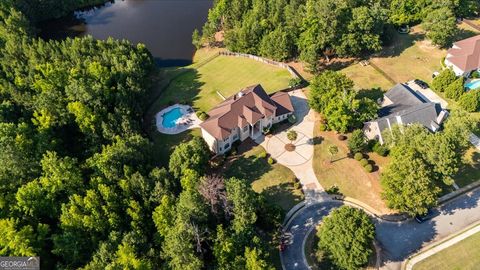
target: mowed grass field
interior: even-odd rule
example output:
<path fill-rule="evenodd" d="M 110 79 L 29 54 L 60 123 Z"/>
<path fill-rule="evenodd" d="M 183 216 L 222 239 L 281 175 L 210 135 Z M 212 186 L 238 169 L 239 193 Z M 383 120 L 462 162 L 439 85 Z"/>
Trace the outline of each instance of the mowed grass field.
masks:
<path fill-rule="evenodd" d="M 384 48 L 378 57 L 371 58 L 370 61 L 381 69 L 397 83 L 404 82 L 415 79 L 420 79 L 431 83 L 433 72 L 441 70 L 442 66 L 441 61 L 446 54 L 446 50 L 441 49 L 431 44 L 431 42 L 425 38 L 425 34 L 420 26 L 414 26 L 409 34 L 395 34 L 392 45 Z"/>
<path fill-rule="evenodd" d="M 359 200 L 383 214 L 390 214 L 394 211 L 388 209 L 381 197 L 381 188 L 379 180 L 380 173 L 389 160 L 388 158 L 384 158 L 369 152 L 369 159 L 375 161 L 376 165 L 379 169 L 371 173 L 366 172 L 359 162 L 347 156 L 348 150 L 346 145 L 346 141 L 341 142 L 337 139 L 337 135 L 333 132 L 320 132 L 317 125 L 315 129 L 315 137 L 322 137 L 321 143 L 314 146 L 314 156 L 313 165 L 314 171 L 321 185 L 326 189 L 336 186 L 343 195 Z M 339 151 L 333 158 L 333 162 L 329 162 L 332 158 L 328 150 L 331 145 L 336 145 Z"/>
<path fill-rule="evenodd" d="M 255 146 L 250 150 L 235 158 L 226 164 L 226 167 L 224 172 L 227 177 L 235 177 L 247 180 L 251 185 L 253 190 L 258 193 L 263 193 L 268 202 L 281 207 L 286 213 L 295 205 L 303 200 L 304 196 L 300 188 L 300 185 L 296 186 L 294 184 L 296 180 L 295 176 L 291 170 L 284 166 L 277 163 L 270 165 L 265 158 L 259 158 L 258 155 L 265 150 L 262 146 Z"/>
<path fill-rule="evenodd" d="M 358 63 L 349 66 L 339 71 L 344 74 L 348 77 L 353 80 L 355 85 L 355 89 L 360 90 L 364 89 L 379 88 L 386 91 L 395 85 L 389 81 L 371 66 L 370 65 L 366 66 L 362 66 Z"/>
<path fill-rule="evenodd" d="M 414 265 L 413 270 L 428 270 L 432 269 L 439 270 L 474 270 L 479 269 L 480 263 L 480 233 L 476 233 L 460 242 L 441 251 L 425 259 Z"/>
<path fill-rule="evenodd" d="M 223 100 L 217 92 L 217 91 L 225 97 L 229 97 L 245 87 L 260 83 L 269 94 L 288 87 L 289 81 L 293 78 L 287 70 L 246 58 L 227 56 L 220 56 L 216 57 L 205 64 L 200 65 L 201 61 L 209 58 L 212 55 L 204 56 L 206 53 L 199 52 L 200 56 L 195 61 L 193 65 L 180 69 L 187 69 L 187 71 L 173 80 L 167 88 L 163 90 L 158 99 L 152 107 L 152 109 L 158 110 L 166 106 L 171 103 L 192 103 L 196 110 L 208 111 Z M 168 76 L 174 75 L 180 71 L 178 69 L 174 70 L 171 69 L 163 72 Z"/>

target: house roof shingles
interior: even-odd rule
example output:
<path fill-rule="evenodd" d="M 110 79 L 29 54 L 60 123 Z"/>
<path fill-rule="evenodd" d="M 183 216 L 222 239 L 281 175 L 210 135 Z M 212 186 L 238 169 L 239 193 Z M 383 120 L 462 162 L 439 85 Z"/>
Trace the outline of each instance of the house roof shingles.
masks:
<path fill-rule="evenodd" d="M 426 101 L 419 96 L 411 89 L 407 86 L 399 83 L 384 95 L 393 102 L 393 104 L 382 107 L 379 112 L 379 118 L 371 122 L 377 122 L 380 131 L 391 127 L 396 124 L 406 124 L 419 123 L 431 130 L 438 128 L 437 118 L 442 110 L 440 104 Z"/>
<path fill-rule="evenodd" d="M 454 43 L 452 48 L 448 50 L 447 55 L 447 60 L 465 72 L 471 71 L 480 67 L 480 35 L 472 37 Z"/>
<path fill-rule="evenodd" d="M 293 107 L 288 93 L 278 92 L 270 96 L 265 91 L 261 85 L 253 85 L 242 90 L 238 93 L 228 98 L 208 112 L 210 118 L 199 125 L 205 130 L 217 139 L 224 139 L 228 137 L 235 128 L 243 128 L 249 124 L 253 125 L 262 118 L 272 116 L 275 112 L 275 116 L 282 115 L 293 111 Z"/>

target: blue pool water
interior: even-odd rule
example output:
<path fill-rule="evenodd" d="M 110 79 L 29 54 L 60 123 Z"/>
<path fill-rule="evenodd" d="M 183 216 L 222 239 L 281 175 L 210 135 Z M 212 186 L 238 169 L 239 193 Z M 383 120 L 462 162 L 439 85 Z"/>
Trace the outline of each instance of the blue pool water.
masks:
<path fill-rule="evenodd" d="M 167 128 L 172 128 L 176 126 L 176 121 L 183 116 L 183 115 L 180 108 L 175 108 L 163 114 L 163 118 L 162 125 Z"/>
<path fill-rule="evenodd" d="M 468 82 L 470 83 L 465 84 L 465 87 L 470 90 L 476 89 L 480 88 L 480 80 L 475 80 L 477 81 Z"/>

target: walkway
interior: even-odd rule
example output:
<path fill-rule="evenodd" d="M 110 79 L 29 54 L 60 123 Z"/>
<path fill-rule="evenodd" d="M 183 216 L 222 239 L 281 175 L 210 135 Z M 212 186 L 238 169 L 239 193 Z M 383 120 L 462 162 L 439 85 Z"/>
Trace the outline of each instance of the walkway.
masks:
<path fill-rule="evenodd" d="M 315 115 L 308 105 L 307 98 L 302 90 L 296 90 L 289 93 L 295 110 L 295 114 L 297 121 L 295 125 L 290 129 L 297 131 L 298 137 L 294 143 L 296 146 L 296 150 L 292 152 L 285 151 L 284 147 L 285 143 L 289 143 L 286 134 L 288 130 L 279 133 L 271 137 L 265 137 L 259 142 L 274 159 L 279 163 L 289 168 L 301 182 L 307 202 L 318 200 L 327 195 L 319 183 L 313 170 L 313 164 L 314 142 L 313 135 L 315 119 Z"/>
<path fill-rule="evenodd" d="M 391 222 L 375 219 L 376 231 L 376 238 L 381 249 L 381 269 L 400 269 L 403 261 L 412 254 L 431 243 L 445 238 L 470 226 L 476 222 L 480 221 L 480 187 L 445 203 L 438 208 L 440 215 L 430 220 L 420 224 L 412 220 L 401 222 Z M 321 220 L 326 215 L 333 209 L 342 205 L 342 202 L 327 200 L 317 202 L 313 203 L 303 208 L 293 215 L 285 229 L 293 234 L 293 242 L 281 253 L 281 257 L 284 269 L 299 269 L 303 270 L 310 269 L 305 259 L 304 250 L 303 246 L 308 234 Z"/>

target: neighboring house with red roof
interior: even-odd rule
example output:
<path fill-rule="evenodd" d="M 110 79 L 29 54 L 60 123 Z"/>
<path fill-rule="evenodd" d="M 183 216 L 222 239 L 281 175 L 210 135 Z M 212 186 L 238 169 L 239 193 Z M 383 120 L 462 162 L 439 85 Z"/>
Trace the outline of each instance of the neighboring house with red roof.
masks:
<path fill-rule="evenodd" d="M 454 43 L 452 47 L 447 51 L 447 55 L 445 61 L 446 66 L 452 68 L 457 76 L 468 76 L 471 72 L 480 69 L 480 35 L 472 37 Z"/>
<path fill-rule="evenodd" d="M 269 128 L 274 124 L 283 121 L 293 114 L 294 110 L 289 94 L 284 92 L 279 92 L 269 95 L 265 92 L 261 85 L 253 85 L 242 90 L 238 93 L 228 98 L 224 101 L 208 112 L 209 118 L 200 125 L 202 132 L 202 136 L 209 146 L 210 150 L 218 154 L 222 154 L 231 149 L 232 143 L 239 140 L 243 141 L 248 138 L 257 139 L 262 133 L 263 128 Z"/>

